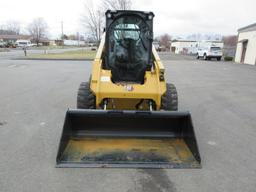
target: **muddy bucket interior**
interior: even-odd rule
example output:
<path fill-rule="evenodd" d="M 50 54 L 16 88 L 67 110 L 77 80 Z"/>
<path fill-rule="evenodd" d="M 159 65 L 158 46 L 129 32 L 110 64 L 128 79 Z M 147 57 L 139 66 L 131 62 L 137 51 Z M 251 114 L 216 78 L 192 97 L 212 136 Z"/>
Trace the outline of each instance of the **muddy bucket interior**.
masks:
<path fill-rule="evenodd" d="M 156 112 L 120 111 L 86 110 L 68 110 L 66 116 L 57 156 L 57 167 L 120 167 L 143 168 L 200 168 L 200 156 L 194 132 L 190 114 L 187 112 L 164 112 L 160 111 Z"/>

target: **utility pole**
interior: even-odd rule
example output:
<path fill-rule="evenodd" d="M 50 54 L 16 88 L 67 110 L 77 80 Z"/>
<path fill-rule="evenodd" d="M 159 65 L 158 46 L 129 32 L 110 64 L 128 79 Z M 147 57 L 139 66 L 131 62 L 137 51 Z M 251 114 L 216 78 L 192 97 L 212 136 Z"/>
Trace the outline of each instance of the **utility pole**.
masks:
<path fill-rule="evenodd" d="M 78 46 L 80 46 L 80 35 L 78 31 L 77 34 Z"/>
<path fill-rule="evenodd" d="M 61 32 L 62 36 L 61 34 L 61 39 L 64 40 L 64 36 L 62 35 L 64 35 L 63 30 L 63 21 L 61 21 Z"/>

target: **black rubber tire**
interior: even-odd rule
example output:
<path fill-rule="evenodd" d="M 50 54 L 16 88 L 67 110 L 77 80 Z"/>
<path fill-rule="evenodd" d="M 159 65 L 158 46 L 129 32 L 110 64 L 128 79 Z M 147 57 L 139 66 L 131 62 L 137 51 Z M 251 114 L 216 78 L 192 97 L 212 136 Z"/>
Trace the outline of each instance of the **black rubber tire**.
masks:
<path fill-rule="evenodd" d="M 201 58 L 199 56 L 199 54 L 197 54 L 196 59 L 197 59 Z"/>
<path fill-rule="evenodd" d="M 220 61 L 221 61 L 221 57 L 218 57 L 217 60 Z"/>
<path fill-rule="evenodd" d="M 162 110 L 171 111 L 177 111 L 178 109 L 178 96 L 176 88 L 173 84 L 168 84 L 167 82 L 166 87 L 167 89 L 165 94 L 162 96 L 161 101 L 161 108 Z"/>
<path fill-rule="evenodd" d="M 77 108 L 80 109 L 95 109 L 96 102 L 95 95 L 91 92 L 90 87 L 90 83 L 88 82 L 82 82 L 79 87 L 79 88 L 77 96 Z"/>
<path fill-rule="evenodd" d="M 205 59 L 203 60 L 208 60 L 208 58 L 206 54 L 204 54 L 203 58 Z"/>

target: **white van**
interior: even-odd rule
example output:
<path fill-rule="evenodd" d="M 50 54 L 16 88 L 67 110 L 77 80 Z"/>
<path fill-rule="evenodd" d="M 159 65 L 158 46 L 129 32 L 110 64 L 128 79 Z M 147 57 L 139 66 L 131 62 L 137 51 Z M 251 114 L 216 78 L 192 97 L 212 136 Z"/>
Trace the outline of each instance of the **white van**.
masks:
<path fill-rule="evenodd" d="M 31 47 L 32 45 L 30 40 L 17 40 L 16 43 L 17 47 Z"/>

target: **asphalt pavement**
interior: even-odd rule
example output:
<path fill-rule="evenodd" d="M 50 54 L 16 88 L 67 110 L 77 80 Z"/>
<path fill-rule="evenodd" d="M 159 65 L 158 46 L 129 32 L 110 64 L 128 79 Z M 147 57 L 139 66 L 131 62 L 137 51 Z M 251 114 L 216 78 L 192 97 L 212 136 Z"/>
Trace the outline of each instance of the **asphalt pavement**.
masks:
<path fill-rule="evenodd" d="M 7 192 L 21 191 L 28 192 L 43 192 L 48 191 L 75 192 L 82 191 L 91 192 L 102 191 L 111 192 L 115 191 L 122 192 L 219 192 L 227 191 L 238 192 L 255 192 L 256 186 L 256 154 L 255 150 L 256 142 L 256 70 L 255 66 L 236 64 L 228 62 L 206 61 L 180 56 L 171 57 L 170 55 L 161 54 L 166 68 L 167 81 L 176 84 L 179 96 L 179 110 L 191 111 L 202 161 L 202 169 L 149 169 L 73 168 L 55 168 L 55 160 L 66 109 L 75 107 L 77 90 L 81 81 L 88 80 L 91 68 L 91 61 L 40 61 L 10 60 L 3 56 L 0 61 L 0 191 Z"/>

